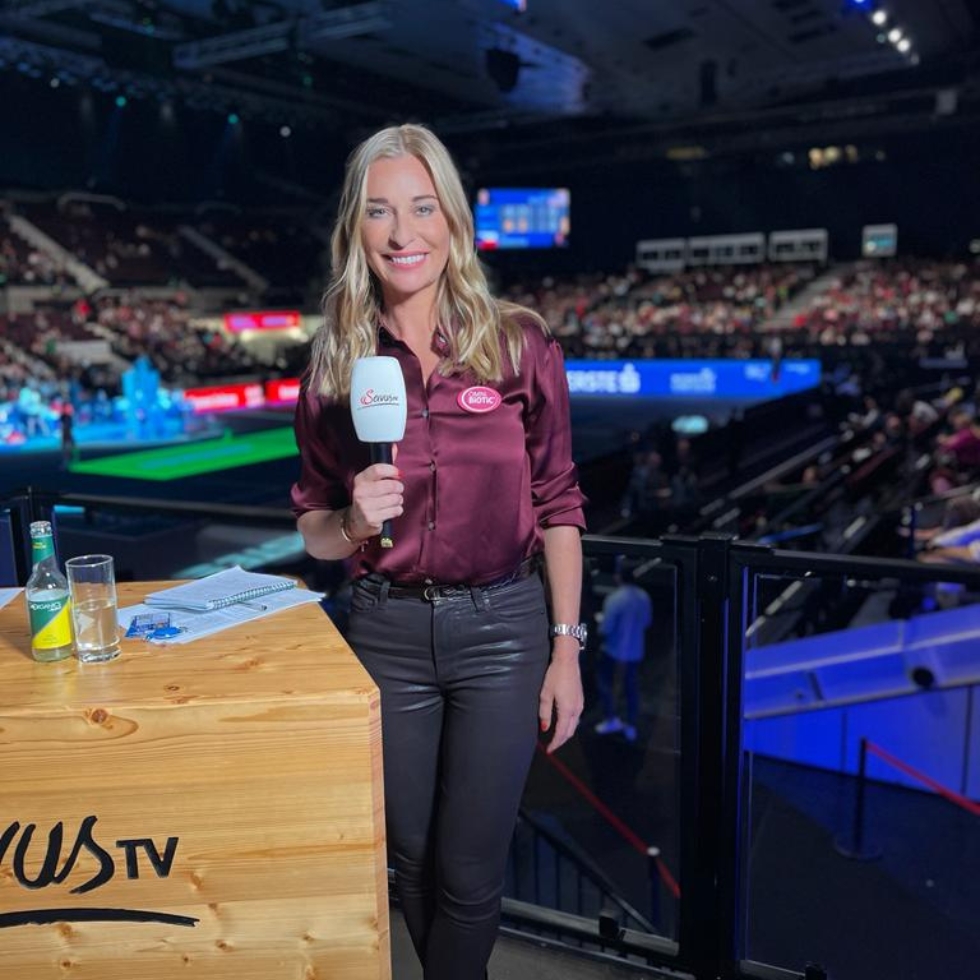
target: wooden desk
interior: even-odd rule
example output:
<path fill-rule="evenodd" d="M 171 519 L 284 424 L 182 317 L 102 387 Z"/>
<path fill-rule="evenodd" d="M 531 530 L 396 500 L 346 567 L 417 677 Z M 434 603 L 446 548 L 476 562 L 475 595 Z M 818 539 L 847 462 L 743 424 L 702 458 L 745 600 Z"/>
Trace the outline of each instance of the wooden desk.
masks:
<path fill-rule="evenodd" d="M 171 980 L 175 978 L 255 980 L 385 980 L 391 977 L 381 768 L 380 707 L 376 688 L 317 604 L 298 607 L 183 646 L 162 647 L 125 639 L 120 657 L 108 664 L 36 663 L 31 659 L 23 598 L 0 610 L 0 959 L 3 975 L 20 980 Z M 162 582 L 120 585 L 120 606 L 133 604 Z"/>

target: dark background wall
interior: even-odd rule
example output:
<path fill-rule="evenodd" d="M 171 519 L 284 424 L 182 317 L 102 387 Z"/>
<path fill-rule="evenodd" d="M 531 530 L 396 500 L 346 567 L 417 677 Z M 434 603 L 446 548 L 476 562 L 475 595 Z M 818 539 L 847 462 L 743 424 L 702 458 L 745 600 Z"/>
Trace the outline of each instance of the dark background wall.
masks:
<path fill-rule="evenodd" d="M 560 252 L 497 255 L 490 261 L 501 270 L 556 273 L 620 269 L 632 260 L 637 239 L 813 227 L 829 228 L 833 257 L 847 260 L 859 252 L 861 225 L 897 221 L 900 252 L 933 255 L 964 254 L 970 240 L 980 237 L 977 177 L 980 172 L 980 136 L 963 127 L 857 144 L 860 162 L 811 171 L 805 145 L 676 164 L 663 159 L 562 169 L 562 153 L 539 148 L 486 160 L 461 141 L 448 138 L 472 191 L 482 185 L 570 186 L 572 193 L 572 246 Z M 324 125 L 294 125 L 288 140 L 279 135 L 280 121 L 245 118 L 235 127 L 224 114 L 141 99 L 118 109 L 115 94 L 80 88 L 52 90 L 40 81 L 7 72 L 0 75 L 0 187 L 39 190 L 89 189 L 147 203 L 192 202 L 217 199 L 258 205 L 311 203 L 290 187 L 314 192 L 328 221 L 351 138 Z"/>
<path fill-rule="evenodd" d="M 807 160 L 807 147 L 793 148 L 793 164 L 778 163 L 774 153 L 710 159 L 680 165 L 658 161 L 563 174 L 557 166 L 549 183 L 572 187 L 572 245 L 568 258 L 549 256 L 548 265 L 557 270 L 566 264 L 600 269 L 618 268 L 632 259 L 634 242 L 641 239 L 817 227 L 829 229 L 832 255 L 841 260 L 859 255 L 863 225 L 894 222 L 899 225 L 899 253 L 932 255 L 965 254 L 970 241 L 980 237 L 980 137 L 966 130 L 858 143 L 860 161 L 812 171 Z"/>

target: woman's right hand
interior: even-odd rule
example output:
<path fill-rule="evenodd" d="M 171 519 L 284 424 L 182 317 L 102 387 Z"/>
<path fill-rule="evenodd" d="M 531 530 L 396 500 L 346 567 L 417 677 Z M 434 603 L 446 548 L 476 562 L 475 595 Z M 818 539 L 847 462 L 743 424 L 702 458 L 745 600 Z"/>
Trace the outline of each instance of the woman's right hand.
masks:
<path fill-rule="evenodd" d="M 400 473 L 395 465 L 379 463 L 373 464 L 357 474 L 354 479 L 352 498 L 347 525 L 349 533 L 356 539 L 366 539 L 380 533 L 383 522 L 400 516 L 404 509 L 404 486 L 400 479 Z"/>

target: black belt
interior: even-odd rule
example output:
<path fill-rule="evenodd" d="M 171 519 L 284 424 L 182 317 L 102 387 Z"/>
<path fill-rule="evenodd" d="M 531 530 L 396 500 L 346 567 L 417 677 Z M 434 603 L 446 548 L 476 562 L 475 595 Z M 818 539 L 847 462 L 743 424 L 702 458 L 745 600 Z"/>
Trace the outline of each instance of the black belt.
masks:
<path fill-rule="evenodd" d="M 387 582 L 387 595 L 392 598 L 405 598 L 431 601 L 469 595 L 475 590 L 492 590 L 523 580 L 536 573 L 542 564 L 541 554 L 536 554 L 522 561 L 516 569 L 507 575 L 491 581 L 477 585 L 425 583 L 403 583 L 391 582 L 376 574 L 367 575 L 362 581 L 383 588 Z"/>

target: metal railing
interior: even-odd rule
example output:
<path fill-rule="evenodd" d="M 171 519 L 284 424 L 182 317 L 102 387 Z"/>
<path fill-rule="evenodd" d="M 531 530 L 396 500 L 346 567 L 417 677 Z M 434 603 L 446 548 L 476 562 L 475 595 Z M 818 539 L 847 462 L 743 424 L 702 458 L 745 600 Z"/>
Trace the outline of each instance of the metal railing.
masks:
<path fill-rule="evenodd" d="M 738 542 L 717 533 L 697 537 L 669 537 L 660 541 L 588 536 L 584 539 L 586 558 L 602 564 L 624 554 L 649 571 L 663 573 L 671 582 L 677 678 L 680 693 L 678 794 L 679 864 L 675 941 L 657 933 L 664 926 L 632 905 L 593 858 L 525 810 L 519 830 L 517 849 L 526 848 L 534 871 L 512 872 L 512 892 L 504 907 L 505 920 L 522 928 L 613 951 L 617 955 L 677 971 L 699 980 L 756 980 L 821 976 L 819 969 L 802 962 L 789 969 L 750 961 L 743 956 L 743 935 L 746 912 L 743 875 L 745 762 L 742 744 L 743 709 L 742 684 L 747 630 L 756 616 L 752 586 L 754 576 L 821 577 L 907 583 L 958 582 L 980 593 L 980 572 L 967 568 L 922 566 L 911 561 L 794 553 Z M 287 511 L 209 504 L 27 493 L 5 502 L 14 538 L 25 533 L 28 520 L 48 515 L 56 503 L 91 509 L 123 508 L 222 521 L 268 521 L 286 526 L 293 520 Z M 545 908 L 546 900 L 563 908 Z M 818 949 L 807 959 L 820 960 Z"/>
<path fill-rule="evenodd" d="M 619 927 L 656 935 L 661 935 L 660 928 L 625 899 L 612 879 L 583 848 L 543 818 L 522 807 L 512 843 L 505 894 L 508 898 L 563 912 L 568 912 L 588 920 L 613 919 Z M 660 877 L 654 868 L 656 880 Z"/>

